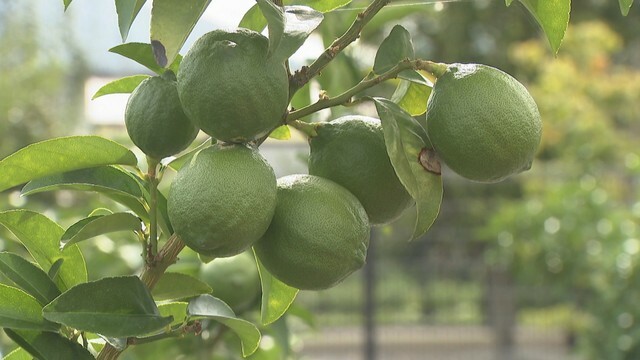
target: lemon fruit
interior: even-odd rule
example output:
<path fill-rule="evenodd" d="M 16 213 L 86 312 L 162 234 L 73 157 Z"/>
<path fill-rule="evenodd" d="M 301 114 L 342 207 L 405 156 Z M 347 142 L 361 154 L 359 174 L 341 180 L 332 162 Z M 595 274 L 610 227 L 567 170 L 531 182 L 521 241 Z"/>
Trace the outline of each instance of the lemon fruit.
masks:
<path fill-rule="evenodd" d="M 174 75 L 171 73 L 166 75 L 147 78 L 138 85 L 129 98 L 125 111 L 125 123 L 127 131 L 133 143 L 147 155 L 153 158 L 158 159 L 173 155 L 187 148 L 197 136 L 198 129 L 184 113 L 178 95 Z"/>
<path fill-rule="evenodd" d="M 244 29 L 239 29 L 231 32 L 220 30 L 209 32 L 197 40 L 181 62 L 180 71 L 178 75 L 178 91 L 186 113 L 196 125 L 206 133 L 219 140 L 226 142 L 246 142 L 266 134 L 282 122 L 288 103 L 288 76 L 284 63 L 271 60 L 267 57 L 269 44 L 267 38 L 256 32 Z"/>
<path fill-rule="evenodd" d="M 283 282 L 298 289 L 315 290 L 325 289 L 335 285 L 364 265 L 369 241 L 370 230 L 366 212 L 356 197 L 343 187 L 330 180 L 311 175 L 290 175 L 278 179 L 278 190 L 276 210 L 271 224 L 265 234 L 254 246 L 257 256 L 269 272 Z"/>
<path fill-rule="evenodd" d="M 378 119 L 361 116 L 346 116 L 327 123 L 322 123 L 316 128 L 317 136 L 312 137 L 310 141 L 309 173 L 315 175 L 329 179 L 343 186 L 357 197 L 367 212 L 371 224 L 382 224 L 390 222 L 399 217 L 402 212 L 413 204 L 413 200 L 398 178 L 387 153 L 381 124 Z"/>
<path fill-rule="evenodd" d="M 261 237 L 268 227 L 275 210 L 276 200 L 276 180 L 273 170 L 262 156 L 254 148 L 238 145 L 215 145 L 198 152 L 192 160 L 180 169 L 171 186 L 167 204 L 169 218 L 176 234 L 180 236 L 187 246 L 199 253 L 211 257 L 228 257 L 241 253 Z"/>
<path fill-rule="evenodd" d="M 471 180 L 482 182 L 497 182 L 509 176 L 529 169 L 541 138 L 542 126 L 539 112 L 533 99 L 524 86 L 511 76 L 502 71 L 485 65 L 469 64 L 450 64 L 444 74 L 439 76 L 428 100 L 427 121 L 427 133 L 439 157 L 456 173 Z"/>
<path fill-rule="evenodd" d="M 209 285 L 212 289 L 212 295 L 220 299 L 229 305 L 236 313 L 245 310 L 252 305 L 260 293 L 261 289 L 260 278 L 252 252 L 244 252 L 232 257 L 216 259 L 208 263 L 202 265 L 200 269 L 200 279 Z"/>

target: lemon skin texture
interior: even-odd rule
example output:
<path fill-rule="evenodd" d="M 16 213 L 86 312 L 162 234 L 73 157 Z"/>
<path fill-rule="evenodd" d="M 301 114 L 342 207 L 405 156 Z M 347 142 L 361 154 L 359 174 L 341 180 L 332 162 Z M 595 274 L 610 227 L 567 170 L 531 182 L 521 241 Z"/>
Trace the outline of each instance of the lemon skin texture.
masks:
<path fill-rule="evenodd" d="M 240 312 L 247 309 L 254 303 L 261 291 L 261 285 L 259 275 L 253 254 L 250 252 L 245 252 L 231 257 L 214 259 L 213 261 L 202 265 L 200 269 L 199 278 L 210 286 L 213 290 L 211 295 L 220 299 L 226 303 L 236 312 Z"/>
<path fill-rule="evenodd" d="M 276 210 L 272 222 L 267 231 L 254 247 L 256 254 L 267 270 L 284 283 L 299 289 L 310 290 L 322 290 L 333 286 L 364 265 L 369 241 L 370 229 L 366 212 L 355 196 L 343 187 L 330 180 L 311 175 L 290 175 L 278 179 L 278 194 Z"/>
<path fill-rule="evenodd" d="M 375 225 L 388 223 L 398 218 L 404 210 L 413 205 L 414 201 L 399 180 L 388 156 L 386 149 L 383 132 L 380 121 L 374 118 L 362 116 L 346 116 L 327 123 L 321 123 L 317 128 L 317 136 L 310 139 L 309 173 L 315 175 L 329 179 L 343 186 L 357 197 L 367 212 L 371 224 Z"/>
<path fill-rule="evenodd" d="M 175 154 L 187 148 L 193 141 L 197 135 L 199 130 L 184 113 L 178 95 L 175 81 L 158 76 L 154 76 L 146 79 L 138 85 L 129 98 L 125 111 L 125 123 L 127 131 L 133 143 L 147 155 L 156 159 L 161 159 Z"/>
<path fill-rule="evenodd" d="M 268 39 L 257 32 L 241 29 L 231 32 L 218 30 L 206 34 L 197 40 L 182 60 L 178 77 L 178 91 L 186 113 L 199 128 L 216 139 L 226 142 L 247 142 L 266 134 L 282 122 L 288 103 L 288 76 L 284 63 L 267 59 Z"/>
<path fill-rule="evenodd" d="M 542 125 L 539 112 L 535 102 L 524 86 L 505 72 L 489 66 L 473 64 L 450 64 L 444 74 L 438 78 L 428 101 L 427 120 L 427 133 L 439 157 L 456 173 L 468 179 L 480 182 L 498 182 L 509 176 L 529 169 L 541 139 Z"/>
<path fill-rule="evenodd" d="M 215 145 L 198 152 L 190 162 L 180 169 L 171 186 L 167 202 L 168 215 L 175 232 L 189 248 L 203 255 L 216 258 L 233 256 L 242 252 L 260 238 L 267 229 L 275 210 L 276 200 L 276 180 L 273 170 L 262 156 L 255 149 L 242 145 Z"/>

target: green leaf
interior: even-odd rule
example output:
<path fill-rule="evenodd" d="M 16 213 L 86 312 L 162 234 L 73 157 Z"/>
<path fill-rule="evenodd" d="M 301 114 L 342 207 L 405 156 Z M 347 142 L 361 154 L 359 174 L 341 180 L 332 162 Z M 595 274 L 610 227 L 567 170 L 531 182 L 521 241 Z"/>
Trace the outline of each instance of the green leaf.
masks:
<path fill-rule="evenodd" d="M 128 35 L 131 26 L 143 5 L 145 4 L 146 0 L 115 0 L 116 10 L 118 17 L 118 23 L 123 43 Z"/>
<path fill-rule="evenodd" d="M 376 54 L 373 70 L 378 75 L 382 74 L 390 70 L 399 63 L 404 60 L 410 60 L 415 58 L 415 53 L 409 32 L 400 25 L 396 25 L 391 31 L 389 35 L 382 42 Z M 398 77 L 427 85 L 426 80 L 420 74 L 413 70 L 405 70 L 398 75 Z"/>
<path fill-rule="evenodd" d="M 188 2 L 181 0 L 154 0 L 151 13 L 151 43 L 155 60 L 158 65 L 165 67 L 173 62 L 193 28 L 212 0 L 192 0 Z"/>
<path fill-rule="evenodd" d="M 150 77 L 149 75 L 134 75 L 115 80 L 110 82 L 103 86 L 93 95 L 92 100 L 105 95 L 116 94 L 128 94 L 132 93 L 141 82 Z"/>
<path fill-rule="evenodd" d="M 568 26 L 570 16 L 571 4 L 571 0 L 519 0 L 531 14 L 539 24 L 545 33 L 552 48 L 554 53 L 558 52 Z"/>
<path fill-rule="evenodd" d="M 63 0 L 64 8 L 65 12 L 70 4 L 71 4 L 72 0 Z"/>
<path fill-rule="evenodd" d="M 164 317 L 171 317 L 175 320 L 169 325 L 172 326 L 183 324 L 187 315 L 188 302 L 172 302 L 158 305 L 159 313 Z"/>
<path fill-rule="evenodd" d="M 28 353 L 27 351 L 20 347 L 18 347 L 12 351 L 3 358 L 3 360 L 33 360 L 33 356 Z"/>
<path fill-rule="evenodd" d="M 442 178 L 440 174 L 439 163 L 433 163 L 433 151 L 424 129 L 414 118 L 395 103 L 387 99 L 379 98 L 374 98 L 375 103 L 382 125 L 388 154 L 398 177 L 409 193 L 416 202 L 416 207 L 417 216 L 412 237 L 414 239 L 419 237 L 428 231 L 438 215 L 443 194 Z M 432 166 L 428 171 L 420 162 L 427 163 Z"/>
<path fill-rule="evenodd" d="M 137 276 L 103 278 L 99 280 L 78 285 L 63 293 L 43 309 L 43 316 L 47 319 L 81 330 L 97 333 L 109 337 L 122 337 L 141 336 L 162 329 L 174 320 L 170 317 L 162 317 L 149 291 Z"/>
<path fill-rule="evenodd" d="M 624 16 L 627 16 L 629 12 L 634 0 L 619 0 L 619 3 L 621 11 Z"/>
<path fill-rule="evenodd" d="M 430 95 L 433 85 L 430 86 L 406 80 L 401 80 L 392 96 L 391 101 L 395 102 L 403 109 L 413 116 L 423 115 L 427 109 L 427 101 L 425 101 Z"/>
<path fill-rule="evenodd" d="M 256 256 L 255 258 L 257 263 L 261 281 L 262 291 L 261 316 L 261 324 L 268 325 L 274 322 L 284 315 L 284 314 L 294 301 L 299 290 L 289 286 L 280 281 L 271 274 L 267 270 Z"/>
<path fill-rule="evenodd" d="M 91 191 L 101 193 L 117 193 L 137 199 L 141 199 L 143 194 L 139 184 L 131 174 L 121 169 L 111 166 L 102 166 L 86 169 L 82 169 L 64 173 L 51 175 L 46 177 L 31 181 L 24 186 L 21 191 L 21 195 L 26 196 L 41 192 L 57 190 Z"/>
<path fill-rule="evenodd" d="M 258 4 L 255 4 L 245 13 L 238 26 L 239 27 L 249 29 L 258 32 L 262 32 L 267 25 L 266 19 L 262 13 Z"/>
<path fill-rule="evenodd" d="M 271 0 L 256 0 L 259 7 L 265 19 L 266 17 L 269 36 L 269 48 L 268 52 L 270 56 L 274 54 L 278 48 L 283 36 L 285 27 L 285 17 L 283 8 L 274 4 Z"/>
<path fill-rule="evenodd" d="M 58 360 L 62 359 L 85 360 L 95 360 L 95 358 L 84 348 L 79 344 L 61 336 L 57 333 L 22 330 L 3 329 L 8 337 L 24 349 L 35 358 L 39 360 Z"/>
<path fill-rule="evenodd" d="M 45 320 L 42 316 L 42 305 L 32 296 L 19 289 L 2 284 L 0 284 L 0 327 L 4 327 L 16 329 L 38 330 L 47 331 L 57 331 L 60 325 Z"/>
<path fill-rule="evenodd" d="M 510 6 L 513 1 L 514 0 L 505 0 L 505 4 L 508 6 Z"/>
<path fill-rule="evenodd" d="M 55 280 L 57 277 L 59 273 L 61 267 L 64 262 L 64 258 L 59 258 L 53 263 L 47 273 L 50 279 Z"/>
<path fill-rule="evenodd" d="M 88 239 L 101 235 L 113 232 L 124 231 L 129 231 L 142 232 L 142 223 L 140 218 L 132 214 L 123 212 L 113 214 L 92 216 L 81 220 L 70 226 L 61 237 L 60 242 L 61 248 L 65 249 L 71 245 L 79 242 Z"/>
<path fill-rule="evenodd" d="M 294 4 L 308 6 L 316 10 L 324 13 L 329 12 L 334 10 L 345 6 L 352 2 L 349 0 L 287 0 L 283 2 L 287 5 Z"/>
<path fill-rule="evenodd" d="M 172 160 L 167 166 L 177 171 L 188 162 L 192 159 L 194 155 L 203 149 L 211 145 L 211 139 L 208 139 L 196 147 L 184 154 Z"/>
<path fill-rule="evenodd" d="M 242 351 L 244 358 L 255 352 L 259 346 L 261 335 L 259 331 L 255 325 L 245 320 L 237 318 L 235 314 L 229 306 L 219 299 L 209 295 L 202 295 L 189 302 L 187 312 L 190 319 L 195 319 L 206 318 L 213 319 L 225 325 L 235 332 L 242 342 Z"/>
<path fill-rule="evenodd" d="M 41 305 L 45 305 L 51 301 L 61 293 L 49 276 L 43 270 L 20 256 L 16 254 L 5 252 L 0 252 L 0 272 L 10 280 L 14 282 L 17 286 L 28 294 L 34 297 Z"/>
<path fill-rule="evenodd" d="M 284 61 L 296 52 L 304 43 L 309 36 L 320 24 L 324 18 L 323 14 L 309 7 L 301 6 L 286 6 L 284 9 L 285 25 L 283 35 L 275 54 L 273 58 L 279 61 Z"/>
<path fill-rule="evenodd" d="M 282 125 L 272 131 L 269 136 L 271 138 L 279 140 L 289 140 L 291 137 L 291 133 L 289 127 L 286 125 Z"/>
<path fill-rule="evenodd" d="M 105 165 L 111 165 L 115 164 L 137 166 L 137 160 L 134 154 L 127 148 L 117 143 L 98 136 L 72 136 L 48 140 L 29 145 L 19 150 L 0 161 L 0 191 L 4 190 L 31 180 L 50 175 L 79 169 Z"/>
<path fill-rule="evenodd" d="M 128 43 L 119 45 L 109 49 L 110 52 L 118 54 L 130 59 L 146 67 L 157 74 L 162 74 L 166 71 L 165 67 L 159 66 L 154 55 L 154 49 L 151 44 L 145 43 L 137 43 Z M 177 75 L 179 64 L 183 58 L 178 54 L 174 54 L 175 58 L 169 67 Z M 94 98 L 98 96 L 94 96 Z"/>
<path fill-rule="evenodd" d="M 82 254 L 77 246 L 66 249 L 64 253 L 60 251 L 59 241 L 64 231 L 58 224 L 41 214 L 26 210 L 11 210 L 0 213 L 0 224 L 7 228 L 25 247 L 44 271 L 49 271 L 56 264 L 63 260 L 57 272 L 57 276 L 54 280 L 60 290 L 64 291 L 76 285 L 87 281 L 87 274 L 86 265 Z"/>
<path fill-rule="evenodd" d="M 186 274 L 167 272 L 160 279 L 152 291 L 153 296 L 156 301 L 177 300 L 188 298 L 204 294 L 208 294 L 212 292 L 212 288 L 210 286 L 195 278 Z"/>

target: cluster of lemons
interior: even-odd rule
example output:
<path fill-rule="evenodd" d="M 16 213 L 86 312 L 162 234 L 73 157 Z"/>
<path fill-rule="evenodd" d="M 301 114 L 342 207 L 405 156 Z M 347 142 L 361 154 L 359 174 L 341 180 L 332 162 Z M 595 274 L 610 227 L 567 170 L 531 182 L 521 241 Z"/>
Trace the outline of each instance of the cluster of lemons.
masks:
<path fill-rule="evenodd" d="M 387 153 L 382 129 L 379 119 L 353 115 L 316 125 L 317 135 L 310 139 L 309 173 L 276 178 L 272 168 L 255 147 L 255 142 L 283 123 L 289 101 L 288 71 L 283 63 L 269 60 L 267 38 L 253 31 L 240 29 L 233 31 L 213 31 L 200 38 L 184 57 L 177 77 L 170 72 L 145 80 L 131 95 L 125 114 L 127 130 L 134 143 L 150 157 L 160 159 L 187 149 L 200 129 L 218 142 L 200 151 L 180 169 L 171 186 L 167 206 L 172 226 L 188 247 L 206 257 L 223 258 L 239 255 L 252 246 L 258 258 L 271 273 L 286 284 L 301 289 L 324 289 L 333 286 L 365 264 L 371 226 L 392 222 L 414 203 L 397 176 Z M 477 181 L 496 181 L 529 167 L 540 138 L 540 121 L 535 104 L 523 86 L 499 70 L 485 66 L 452 64 L 438 80 L 429 99 L 428 134 L 437 153 L 455 172 Z"/>

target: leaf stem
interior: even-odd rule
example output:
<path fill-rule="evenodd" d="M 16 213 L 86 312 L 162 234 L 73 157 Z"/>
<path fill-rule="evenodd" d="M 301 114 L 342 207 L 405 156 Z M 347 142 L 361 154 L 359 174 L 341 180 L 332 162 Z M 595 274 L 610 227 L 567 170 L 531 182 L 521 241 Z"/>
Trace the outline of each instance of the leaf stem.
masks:
<path fill-rule="evenodd" d="M 359 93 L 380 83 L 390 79 L 396 78 L 400 72 L 411 69 L 416 70 L 423 70 L 435 74 L 440 73 L 442 67 L 447 65 L 419 59 L 412 60 L 406 59 L 401 61 L 392 68 L 386 72 L 377 76 L 371 73 L 355 86 L 339 95 L 333 98 L 327 97 L 323 97 L 315 103 L 289 113 L 286 119 L 286 123 L 295 127 L 293 122 L 299 119 L 314 113 L 320 110 L 340 105 L 347 105 L 353 102 L 352 97 Z"/>
<path fill-rule="evenodd" d="M 150 224 L 149 241 L 147 253 L 147 262 L 152 261 L 156 256 L 158 249 L 158 232 L 157 234 L 158 226 L 157 212 L 158 185 L 157 170 L 159 161 L 151 157 L 147 157 L 148 170 L 146 177 L 149 185 L 150 201 L 149 205 L 150 209 L 149 214 Z"/>
<path fill-rule="evenodd" d="M 374 0 L 363 12 L 359 13 L 354 21 L 347 31 L 330 45 L 312 64 L 297 71 L 291 76 L 289 88 L 290 98 L 292 98 L 294 94 L 314 77 L 318 75 L 338 54 L 354 41 L 358 39 L 363 28 L 382 8 L 391 2 L 391 0 Z"/>

